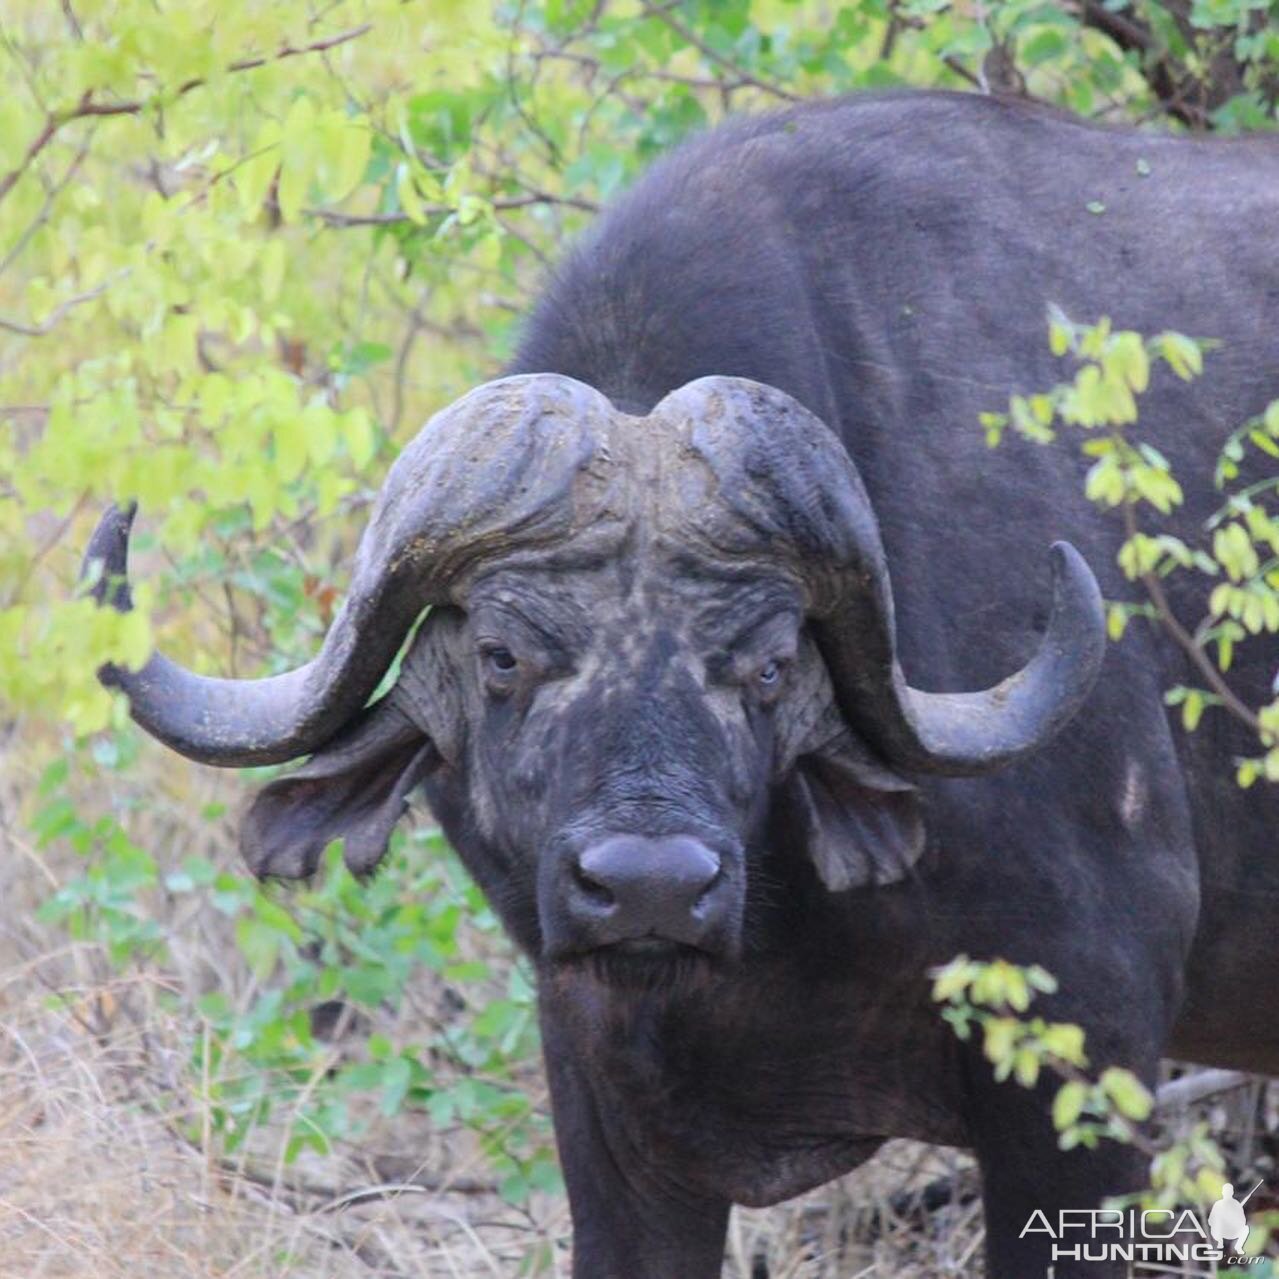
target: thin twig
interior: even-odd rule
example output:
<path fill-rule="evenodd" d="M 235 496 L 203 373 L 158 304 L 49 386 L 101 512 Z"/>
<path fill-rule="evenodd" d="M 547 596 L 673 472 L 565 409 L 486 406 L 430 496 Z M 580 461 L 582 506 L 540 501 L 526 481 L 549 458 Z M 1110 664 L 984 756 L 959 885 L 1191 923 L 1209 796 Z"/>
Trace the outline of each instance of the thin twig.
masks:
<path fill-rule="evenodd" d="M 60 303 L 40 325 L 31 325 L 0 317 L 0 329 L 23 336 L 37 338 L 45 336 L 51 332 L 64 315 L 74 308 L 93 300 L 102 295 L 112 283 L 128 273 L 127 269 L 118 273 L 94 288 L 67 299 Z"/>
<path fill-rule="evenodd" d="M 1218 696 L 1226 709 L 1258 735 L 1262 735 L 1262 726 L 1258 715 L 1240 699 L 1192 635 L 1181 623 L 1172 608 L 1162 583 L 1154 572 L 1145 572 L 1140 575 L 1140 579 L 1164 627 L 1189 657 L 1214 694 Z M 1137 535 L 1136 517 L 1131 503 L 1125 503 L 1124 510 L 1126 536 L 1130 540 Z"/>
<path fill-rule="evenodd" d="M 422 318 L 419 304 L 411 310 L 406 331 L 397 354 L 394 367 L 392 409 L 389 421 L 390 430 L 392 434 L 397 432 L 403 416 L 408 360 L 413 346 L 422 329 Z"/>
<path fill-rule="evenodd" d="M 83 41 L 83 32 L 69 0 L 61 0 L 62 10 L 72 34 L 77 41 Z"/>
<path fill-rule="evenodd" d="M 36 232 L 48 221 L 54 203 L 78 172 L 89 152 L 95 133 L 90 130 L 61 178 L 46 190 L 45 198 L 37 215 L 18 237 L 0 264 L 0 274 L 4 273 L 21 254 Z"/>
<path fill-rule="evenodd" d="M 10 606 L 19 599 L 36 570 L 44 559 L 59 543 L 84 507 L 90 494 L 87 490 L 81 492 L 68 513 L 28 559 L 22 573 L 8 594 L 7 602 Z"/>
<path fill-rule="evenodd" d="M 686 26 L 667 9 L 654 4 L 647 0 L 643 0 L 643 10 L 646 16 L 653 17 L 668 27 L 687 43 L 693 46 L 709 61 L 727 71 L 745 83 L 788 102 L 797 102 L 801 99 L 780 86 L 753 75 L 739 65 L 721 55 L 699 37 L 696 33 Z"/>
<path fill-rule="evenodd" d="M 341 228 L 368 226 L 387 226 L 404 224 L 413 221 L 405 212 L 362 214 L 351 214 L 324 208 L 309 208 L 304 211 L 331 226 Z M 500 198 L 489 201 L 493 209 L 498 211 L 519 209 L 541 205 L 558 205 L 596 213 L 599 207 L 596 203 L 579 197 L 558 196 L 545 192 L 536 192 L 525 196 Z M 444 204 L 422 204 L 421 209 L 424 216 L 443 216 L 457 212 L 455 206 Z"/>
<path fill-rule="evenodd" d="M 982 78 L 975 74 L 966 67 L 953 55 L 943 55 L 942 61 L 950 70 L 985 95 L 989 93 L 989 86 Z"/>

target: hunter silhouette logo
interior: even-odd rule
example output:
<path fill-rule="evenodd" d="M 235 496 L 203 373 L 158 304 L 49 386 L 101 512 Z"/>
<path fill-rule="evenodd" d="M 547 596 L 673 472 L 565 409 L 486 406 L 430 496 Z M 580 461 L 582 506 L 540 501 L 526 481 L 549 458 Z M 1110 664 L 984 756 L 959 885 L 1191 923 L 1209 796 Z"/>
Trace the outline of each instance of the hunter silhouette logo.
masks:
<path fill-rule="evenodd" d="M 1241 1200 L 1235 1200 L 1233 1184 L 1227 1183 L 1223 1184 L 1221 1198 L 1211 1209 L 1208 1219 L 1209 1230 L 1218 1248 L 1226 1251 L 1226 1244 L 1230 1244 L 1230 1252 L 1242 1253 L 1249 1230 L 1243 1208 L 1246 1203 L 1264 1182 L 1260 1182 Z"/>
<path fill-rule="evenodd" d="M 1259 1181 L 1241 1200 L 1234 1197 L 1234 1187 L 1227 1182 L 1205 1219 L 1193 1209 L 1150 1208 L 1059 1209 L 1055 1221 L 1038 1208 L 1032 1213 L 1020 1235 L 1042 1234 L 1052 1239 L 1048 1279 L 1053 1279 L 1057 1262 L 1128 1262 L 1130 1274 L 1166 1274 L 1169 1264 L 1214 1264 L 1229 1258 L 1231 1265 L 1254 1265 L 1264 1259 L 1242 1254 L 1249 1232 L 1244 1207 L 1264 1182 Z M 1179 1269 L 1180 1274 L 1205 1274 L 1209 1271 Z"/>

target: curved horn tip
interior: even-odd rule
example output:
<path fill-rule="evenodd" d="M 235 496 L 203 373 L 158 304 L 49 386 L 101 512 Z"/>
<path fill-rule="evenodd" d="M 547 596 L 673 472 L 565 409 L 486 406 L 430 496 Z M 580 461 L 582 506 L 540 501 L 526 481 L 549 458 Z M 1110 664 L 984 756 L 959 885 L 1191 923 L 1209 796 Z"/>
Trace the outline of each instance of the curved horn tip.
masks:
<path fill-rule="evenodd" d="M 1071 543 L 1059 539 L 1050 548 L 1053 576 L 1053 615 L 1050 630 L 1056 630 L 1058 624 L 1062 624 L 1062 637 L 1070 647 L 1076 648 L 1085 659 L 1085 664 L 1099 668 L 1105 645 L 1105 614 L 1100 588 L 1088 563 Z"/>
<path fill-rule="evenodd" d="M 136 502 L 130 502 L 124 507 L 113 504 L 104 512 L 90 540 L 83 559 L 80 577 L 82 581 L 90 576 L 95 562 L 100 563 L 101 569 L 90 594 L 99 605 L 108 605 L 122 612 L 128 612 L 132 606 L 127 580 L 128 551 L 131 530 L 137 507 Z"/>
<path fill-rule="evenodd" d="M 933 694 L 905 688 L 913 721 L 912 738 L 903 743 L 909 766 L 921 771 L 953 776 L 981 776 L 1042 748 L 1076 715 L 1096 685 L 1105 653 L 1105 619 L 1100 590 L 1088 563 L 1071 544 L 1060 541 L 1052 544 L 1053 600 L 1047 629 L 1031 662 L 994 687 L 977 693 Z"/>

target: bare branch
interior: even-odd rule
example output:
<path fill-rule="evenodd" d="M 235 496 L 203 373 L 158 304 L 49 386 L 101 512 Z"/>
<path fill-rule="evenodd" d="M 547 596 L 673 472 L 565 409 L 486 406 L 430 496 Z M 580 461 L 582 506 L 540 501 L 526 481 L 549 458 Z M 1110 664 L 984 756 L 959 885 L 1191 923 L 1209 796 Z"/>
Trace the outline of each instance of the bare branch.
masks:
<path fill-rule="evenodd" d="M 954 56 L 949 54 L 943 56 L 941 60 L 945 66 L 980 92 L 987 95 L 990 91 L 989 85 L 980 77 L 972 72 Z"/>
<path fill-rule="evenodd" d="M 405 212 L 365 214 L 350 214 L 323 208 L 308 208 L 306 212 L 333 227 L 388 226 L 408 223 L 413 220 Z M 547 192 L 536 192 L 525 196 L 494 199 L 489 202 L 494 209 L 500 211 L 519 209 L 540 205 L 559 205 L 589 212 L 597 212 L 599 206 L 593 202 L 579 197 L 557 196 Z M 443 204 L 422 204 L 422 213 L 427 216 L 440 216 L 456 212 L 455 206 Z"/>
<path fill-rule="evenodd" d="M 273 55 L 266 55 L 242 60 L 229 64 L 228 71 L 237 72 L 254 69 L 264 65 L 311 53 L 322 53 L 361 37 L 372 29 L 373 23 L 367 22 L 339 34 L 301 46 L 284 46 Z M 180 92 L 184 93 L 202 84 L 203 80 L 195 79 L 182 86 Z"/>
<path fill-rule="evenodd" d="M 1216 1094 L 1241 1088 L 1253 1081 L 1253 1077 L 1241 1071 L 1220 1069 L 1205 1069 L 1159 1085 L 1156 1095 L 1156 1107 L 1162 1111 L 1182 1109 Z"/>
<path fill-rule="evenodd" d="M 61 0 L 61 7 L 69 28 L 74 38 L 78 41 L 83 41 L 83 32 L 69 0 Z"/>

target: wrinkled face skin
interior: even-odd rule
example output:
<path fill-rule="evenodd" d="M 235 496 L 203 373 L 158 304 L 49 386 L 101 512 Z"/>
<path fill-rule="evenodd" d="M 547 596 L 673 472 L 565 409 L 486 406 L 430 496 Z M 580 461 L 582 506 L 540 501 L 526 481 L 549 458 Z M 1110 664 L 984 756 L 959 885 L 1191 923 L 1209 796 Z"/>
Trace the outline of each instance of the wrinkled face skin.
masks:
<path fill-rule="evenodd" d="M 814 732 L 829 734 L 834 701 L 823 665 L 803 631 L 799 588 L 784 576 L 680 563 L 675 556 L 621 554 L 590 567 L 498 569 L 474 582 L 466 607 L 432 619 L 439 664 L 452 670 L 462 728 L 454 766 L 439 770 L 426 787 L 436 813 L 521 945 L 545 962 L 587 962 L 615 980 L 686 962 L 728 962 L 740 953 L 750 851 L 759 841 L 772 781 Z"/>

